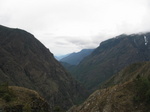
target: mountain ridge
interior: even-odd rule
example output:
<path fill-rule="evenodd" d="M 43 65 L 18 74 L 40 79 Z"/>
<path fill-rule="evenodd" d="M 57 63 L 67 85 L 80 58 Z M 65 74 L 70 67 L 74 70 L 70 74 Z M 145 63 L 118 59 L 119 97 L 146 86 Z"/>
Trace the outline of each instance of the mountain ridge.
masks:
<path fill-rule="evenodd" d="M 58 107 L 64 110 L 68 109 L 69 107 L 80 100 L 86 96 L 84 89 L 77 81 L 72 78 L 72 77 L 64 68 L 54 57 L 52 53 L 38 40 L 31 34 L 23 30 L 10 28 L 2 26 L 0 26 L 0 81 L 1 83 L 6 82 L 13 86 L 20 86 L 35 90 L 41 94 L 48 102 L 50 105 L 50 111 L 53 112 L 55 107 Z M 82 92 L 79 90 L 83 90 Z"/>
<path fill-rule="evenodd" d="M 94 49 L 82 49 L 81 51 L 72 53 L 65 57 L 60 60 L 60 62 L 64 62 L 69 64 L 72 65 L 78 65 L 82 60 L 82 59 L 91 54 Z"/>
<path fill-rule="evenodd" d="M 96 48 L 89 56 L 82 60 L 78 66 L 72 70 L 71 71 L 72 75 L 77 79 L 83 83 L 88 89 L 93 90 L 99 87 L 100 84 L 110 78 L 111 76 L 119 71 L 125 67 L 133 63 L 145 61 L 149 61 L 150 59 L 150 33 L 145 33 L 141 34 L 136 34 L 128 35 L 122 34 L 124 35 L 117 36 L 114 38 L 109 39 L 100 43 L 99 47 Z M 147 40 L 147 44 L 145 44 L 145 36 Z"/>

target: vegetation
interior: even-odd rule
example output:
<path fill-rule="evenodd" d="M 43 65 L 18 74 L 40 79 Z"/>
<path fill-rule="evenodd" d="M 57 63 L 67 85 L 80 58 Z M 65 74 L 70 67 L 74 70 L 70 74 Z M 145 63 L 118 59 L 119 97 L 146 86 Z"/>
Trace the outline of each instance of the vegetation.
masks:
<path fill-rule="evenodd" d="M 105 81 L 109 79 L 115 74 L 116 74 L 125 67 L 137 62 L 150 61 L 150 48 L 149 50 L 150 44 L 146 46 L 145 47 L 143 36 L 144 38 L 144 35 L 149 39 L 150 39 L 150 33 L 145 33 L 147 34 L 142 34 L 126 35 L 121 35 L 111 39 L 101 42 L 100 46 L 93 51 L 91 55 L 90 55 L 80 62 L 78 66 L 73 68 L 75 69 L 73 70 L 72 71 L 72 67 L 70 71 L 74 77 L 83 83 L 89 90 L 93 90 L 98 88 L 100 84 L 104 83 Z M 129 73 L 133 71 L 139 66 L 135 65 L 132 65 L 133 69 L 131 68 L 130 70 L 132 71 L 128 71 Z M 128 80 L 125 76 L 124 78 L 125 80 L 124 81 Z"/>
<path fill-rule="evenodd" d="M 150 62 L 139 62 L 141 63 L 136 63 L 129 66 L 122 70 L 102 85 L 101 84 L 101 89 L 94 92 L 85 102 L 80 105 L 73 108 L 71 108 L 69 112 L 97 112 L 95 111 L 103 112 L 101 111 L 112 112 L 149 112 L 150 108 L 149 103 L 150 105 L 150 71 L 149 66 L 150 68 Z"/>
<path fill-rule="evenodd" d="M 2 83 L 4 84 L 0 84 L 0 98 L 4 100 L 6 101 L 4 102 L 9 102 L 13 100 L 14 96 L 12 91 L 9 89 L 8 88 L 8 83 Z"/>
<path fill-rule="evenodd" d="M 67 112 L 60 107 L 60 106 L 55 106 L 53 109 L 54 112 Z"/>
<path fill-rule="evenodd" d="M 26 31 L 23 30 L 4 27 L 0 25 L 0 82 L 7 81 L 11 83 L 11 85 L 16 85 L 32 89 L 38 91 L 48 102 L 50 106 L 51 104 L 51 112 L 53 112 L 54 111 L 52 109 L 56 106 L 60 106 L 61 109 L 66 110 L 71 107 L 74 103 L 74 101 L 80 97 L 86 97 L 87 95 L 86 90 L 74 79 L 71 76 L 60 64 L 59 62 L 55 60 L 52 53 L 38 40 L 31 34 Z M 20 90 L 14 90 L 13 86 L 14 93 L 16 97 L 15 101 L 7 103 L 6 105 L 11 104 L 18 104 L 22 103 L 22 105 L 25 105 L 26 103 L 30 103 L 30 101 L 35 101 L 34 99 L 30 99 L 33 95 L 29 96 L 29 94 L 33 92 L 30 92 L 30 90 L 28 95 L 28 93 L 24 88 L 22 93 L 21 88 L 17 88 Z M 10 100 L 9 94 L 6 94 L 4 98 L 8 101 Z M 3 105 L 6 103 L 3 99 L 2 101 Z M 28 106 L 24 108 L 29 108 Z M 24 93 L 26 92 L 27 94 Z M 19 99 L 18 97 L 19 94 Z"/>
<path fill-rule="evenodd" d="M 136 95 L 134 98 L 134 102 L 135 101 L 139 103 L 142 102 L 146 102 L 144 103 L 149 104 L 150 102 L 150 78 L 148 78 L 137 76 L 136 83 L 137 94 Z"/>
<path fill-rule="evenodd" d="M 6 111 L 11 112 L 9 111 L 18 112 L 34 112 L 32 111 L 37 112 L 37 111 L 40 112 L 49 112 L 49 106 L 48 104 L 37 92 L 26 88 L 14 86 L 8 86 L 8 83 L 2 83 L 4 84 L 0 84 L 0 107 L 4 112 Z"/>

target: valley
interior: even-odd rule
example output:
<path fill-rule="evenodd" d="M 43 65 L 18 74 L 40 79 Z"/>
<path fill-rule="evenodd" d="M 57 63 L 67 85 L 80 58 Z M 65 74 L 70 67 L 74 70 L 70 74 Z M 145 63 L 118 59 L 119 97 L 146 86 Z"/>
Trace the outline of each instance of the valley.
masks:
<path fill-rule="evenodd" d="M 115 74 L 117 73 L 125 67 L 130 65 L 134 63 L 146 61 L 150 61 L 150 44 L 145 44 L 145 37 L 147 38 L 147 42 L 149 42 L 150 40 L 150 33 L 144 33 L 142 34 L 122 35 L 120 35 L 102 42 L 100 44 L 90 55 L 85 58 L 76 66 L 70 66 L 66 64 L 66 66 L 64 66 L 73 76 L 74 77 L 81 82 L 84 86 L 88 88 L 88 90 L 93 91 L 97 89 L 101 84 L 110 78 Z"/>
<path fill-rule="evenodd" d="M 144 33 L 127 35 L 123 34 L 104 41 L 100 43 L 98 47 L 94 49 L 86 49 L 79 51 L 81 52 L 71 54 L 58 61 L 54 57 L 50 50 L 43 45 L 34 35 L 24 30 L 16 28 L 10 28 L 0 25 L 0 96 L 0 109 L 16 109 L 16 112 L 21 112 L 26 111 L 26 109 L 30 112 L 34 111 L 51 112 L 148 112 L 149 108 L 150 94 L 149 95 L 150 87 L 150 42 L 150 33 Z M 34 104 L 34 106 L 26 104 Z M 9 94 L 11 90 L 12 94 Z M 3 84 L 5 85 L 3 89 Z"/>

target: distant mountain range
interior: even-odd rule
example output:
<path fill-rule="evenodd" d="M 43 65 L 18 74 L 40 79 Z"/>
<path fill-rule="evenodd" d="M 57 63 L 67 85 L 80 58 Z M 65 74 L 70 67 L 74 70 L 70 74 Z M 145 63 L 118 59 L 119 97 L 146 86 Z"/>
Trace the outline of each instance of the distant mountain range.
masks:
<path fill-rule="evenodd" d="M 54 56 L 56 60 L 57 58 L 58 62 L 60 60 L 63 58 L 68 56 L 69 55 L 71 54 L 68 54 L 64 55 Z"/>
<path fill-rule="evenodd" d="M 73 53 L 72 53 L 67 56 L 66 56 L 60 60 L 58 61 L 62 62 L 69 63 L 67 64 L 74 65 L 78 65 L 81 61 L 82 59 L 91 54 L 94 49 L 84 49 L 79 52 Z"/>
<path fill-rule="evenodd" d="M 150 60 L 150 33 L 145 33 L 143 34 L 121 35 L 105 41 L 101 42 L 101 43 L 98 48 L 95 49 L 89 56 L 85 58 L 75 67 L 70 70 L 69 70 L 74 77 L 85 85 L 89 90 L 93 90 L 99 87 L 99 85 L 111 77 L 111 76 L 119 71 L 125 67 L 129 65 L 137 62 L 148 61 Z"/>
<path fill-rule="evenodd" d="M 56 108 L 60 110 L 66 110 L 70 107 L 76 103 L 80 102 L 87 94 L 87 91 L 75 80 L 66 71 L 60 63 L 54 59 L 53 54 L 39 41 L 31 34 L 23 30 L 19 29 L 15 29 L 9 28 L 2 26 L 0 26 L 0 83 L 8 82 L 9 85 L 25 87 L 30 89 L 35 90 L 47 100 L 49 104 L 50 108 L 50 112 L 54 112 Z"/>

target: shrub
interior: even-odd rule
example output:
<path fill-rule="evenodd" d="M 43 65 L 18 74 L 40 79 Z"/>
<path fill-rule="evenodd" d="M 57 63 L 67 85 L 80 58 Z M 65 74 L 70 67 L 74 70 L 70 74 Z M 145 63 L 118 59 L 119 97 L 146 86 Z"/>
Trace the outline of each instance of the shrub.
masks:
<path fill-rule="evenodd" d="M 3 97 L 3 99 L 7 102 L 11 101 L 11 95 L 9 93 L 5 93 Z"/>
<path fill-rule="evenodd" d="M 61 112 L 61 108 L 59 106 L 55 106 L 57 107 L 54 107 L 53 111 L 54 109 L 54 112 Z"/>
<path fill-rule="evenodd" d="M 13 93 L 8 87 L 8 83 L 4 83 L 0 84 L 0 98 L 1 98 L 7 102 L 11 101 L 14 97 Z"/>
<path fill-rule="evenodd" d="M 8 83 L 2 83 L 4 84 L 0 84 L 0 94 L 7 93 L 8 91 Z"/>
<path fill-rule="evenodd" d="M 148 104 L 149 102 L 150 104 L 150 79 L 142 77 L 138 77 L 136 80 L 136 87 L 137 91 L 136 89 L 137 93 L 136 96 L 134 98 L 135 101 L 140 102 L 144 102 Z"/>

